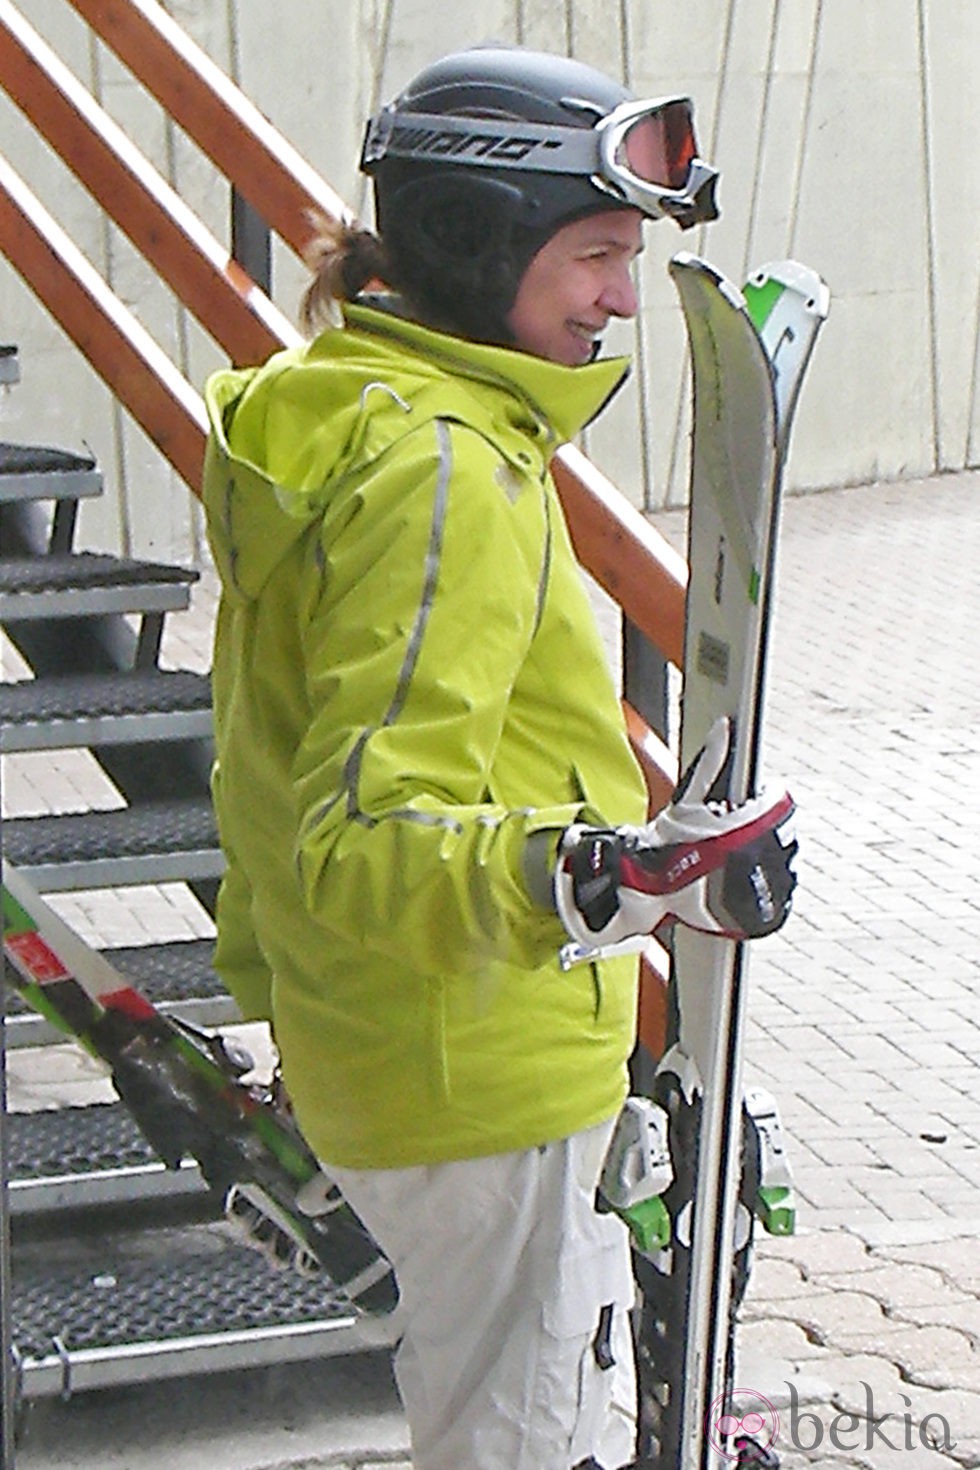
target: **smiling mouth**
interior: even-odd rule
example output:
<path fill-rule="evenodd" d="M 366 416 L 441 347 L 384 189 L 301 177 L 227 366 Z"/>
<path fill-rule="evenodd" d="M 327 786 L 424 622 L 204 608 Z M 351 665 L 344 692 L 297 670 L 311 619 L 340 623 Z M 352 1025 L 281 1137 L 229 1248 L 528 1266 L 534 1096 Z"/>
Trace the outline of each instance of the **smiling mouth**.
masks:
<path fill-rule="evenodd" d="M 585 323 L 574 321 L 570 321 L 566 324 L 573 335 L 592 345 L 597 344 L 605 329 L 605 324 L 598 326 L 591 326 Z"/>
<path fill-rule="evenodd" d="M 566 324 L 570 334 L 579 345 L 585 359 L 591 361 L 596 357 L 601 349 L 601 340 L 605 325 L 601 327 L 593 327 L 583 323 L 571 321 Z"/>

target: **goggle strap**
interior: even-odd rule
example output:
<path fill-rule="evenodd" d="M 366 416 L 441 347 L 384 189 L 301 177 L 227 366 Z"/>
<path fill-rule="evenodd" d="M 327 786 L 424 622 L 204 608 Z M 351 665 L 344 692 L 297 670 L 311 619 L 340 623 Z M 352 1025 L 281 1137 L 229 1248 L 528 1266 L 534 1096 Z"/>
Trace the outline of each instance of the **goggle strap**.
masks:
<path fill-rule="evenodd" d="M 464 118 L 384 109 L 368 122 L 361 164 L 368 167 L 389 156 L 418 160 L 458 161 L 474 166 L 590 176 L 599 168 L 599 142 L 595 130 L 490 118 Z"/>

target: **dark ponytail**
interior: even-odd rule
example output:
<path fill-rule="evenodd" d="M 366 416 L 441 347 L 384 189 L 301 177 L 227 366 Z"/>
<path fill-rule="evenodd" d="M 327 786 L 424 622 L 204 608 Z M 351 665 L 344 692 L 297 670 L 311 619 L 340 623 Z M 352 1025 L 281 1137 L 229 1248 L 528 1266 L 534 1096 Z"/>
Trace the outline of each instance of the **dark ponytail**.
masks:
<path fill-rule="evenodd" d="M 300 305 L 301 322 L 307 330 L 314 331 L 336 321 L 336 309 L 339 303 L 352 300 L 373 282 L 379 289 L 394 288 L 391 269 L 381 240 L 364 226 L 319 216 L 315 218 L 316 233 L 305 253 L 305 262 L 313 273 L 313 278 L 303 295 Z"/>

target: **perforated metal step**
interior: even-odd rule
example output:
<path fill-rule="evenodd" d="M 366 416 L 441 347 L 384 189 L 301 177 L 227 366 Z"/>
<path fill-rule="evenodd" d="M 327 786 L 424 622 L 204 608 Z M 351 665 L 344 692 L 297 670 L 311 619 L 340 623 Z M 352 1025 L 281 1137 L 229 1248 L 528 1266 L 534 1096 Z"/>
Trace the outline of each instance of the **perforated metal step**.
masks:
<path fill-rule="evenodd" d="M 104 1263 L 24 1262 L 15 1254 L 13 1277 L 13 1337 L 22 1393 L 28 1397 L 72 1392 L 135 1381 L 305 1359 L 376 1345 L 390 1333 L 358 1315 L 330 1282 L 322 1276 L 305 1280 L 290 1272 L 277 1272 L 252 1250 L 221 1239 L 213 1232 L 179 1240 L 171 1231 L 149 1255 L 145 1232 L 128 1258 L 107 1248 Z"/>
<path fill-rule="evenodd" d="M 8 1114 L 9 1205 L 14 1216 L 72 1207 L 113 1204 L 207 1191 L 196 1164 L 189 1160 L 179 1170 L 168 1170 L 151 1148 L 122 1103 L 108 1103 L 39 1112 Z"/>
<path fill-rule="evenodd" d="M 78 498 L 101 495 L 103 487 L 102 476 L 93 457 L 51 447 L 0 442 L 0 501 Z"/>
<path fill-rule="evenodd" d="M 195 571 L 180 567 L 138 561 L 97 553 L 83 552 L 0 559 L 0 621 L 9 623 L 47 618 L 142 612 L 162 612 L 185 609 L 189 605 L 190 587 L 199 577 Z"/>
<path fill-rule="evenodd" d="M 165 671 L 154 668 L 129 672 L 55 676 L 0 686 L 0 751 L 8 752 L 209 737 L 211 730 L 209 677 L 189 671 Z"/>
<path fill-rule="evenodd" d="M 221 1025 L 240 1020 L 238 1008 L 212 969 L 213 940 L 199 939 L 152 945 L 103 950 L 107 959 L 164 1013 L 201 1025 Z M 12 972 L 7 969 L 7 1045 L 12 1048 L 42 1044 L 62 1039 L 62 1033 L 28 1006 L 13 988 Z"/>
<path fill-rule="evenodd" d="M 6 857 L 40 893 L 183 880 L 219 878 L 224 866 L 212 807 L 209 798 L 186 798 L 169 802 L 150 802 L 117 810 L 9 819 L 4 822 L 4 849 Z"/>

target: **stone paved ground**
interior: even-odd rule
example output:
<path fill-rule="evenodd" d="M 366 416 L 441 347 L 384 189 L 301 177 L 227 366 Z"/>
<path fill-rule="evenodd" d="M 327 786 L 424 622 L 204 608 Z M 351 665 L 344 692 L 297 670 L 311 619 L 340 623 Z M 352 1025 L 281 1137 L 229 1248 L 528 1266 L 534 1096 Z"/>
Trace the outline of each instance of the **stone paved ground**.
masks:
<path fill-rule="evenodd" d="M 789 778 L 800 808 L 801 886 L 794 921 L 754 956 L 750 1073 L 769 1084 L 782 1102 L 800 1198 L 801 1234 L 762 1247 L 746 1313 L 742 1378 L 753 1360 L 765 1363 L 762 1383 L 782 1415 L 783 1470 L 800 1465 L 931 1467 L 980 1465 L 980 1270 L 974 1245 L 980 1216 L 980 699 L 976 646 L 980 623 L 980 474 L 828 493 L 791 502 L 787 508 L 773 657 L 769 768 Z M 793 1425 L 790 1381 L 812 1416 Z M 867 1415 L 891 1417 L 873 1430 Z"/>
<path fill-rule="evenodd" d="M 737 1387 L 772 1405 L 781 1419 L 777 1441 L 784 1469 L 939 1470 L 980 1465 L 980 1077 L 980 898 L 980 686 L 976 646 L 980 615 L 980 473 L 839 491 L 792 500 L 786 507 L 768 725 L 768 768 L 791 783 L 799 808 L 801 884 L 794 922 L 754 953 L 748 1062 L 751 1081 L 767 1083 L 781 1101 L 800 1198 L 800 1230 L 794 1239 L 762 1243 L 745 1311 Z M 373 1361 L 262 1376 L 182 1385 L 179 1397 L 161 1385 L 45 1407 L 18 1460 L 25 1470 L 298 1470 L 327 1466 L 407 1470 L 404 1433 L 385 1370 Z M 207 924 L 168 891 L 61 902 L 76 924 L 120 943 L 151 927 L 196 932 Z M 7 810 L 43 810 L 52 799 L 82 805 L 97 778 L 76 760 L 23 762 L 4 776 Z M 181 662 L 203 662 L 210 589 L 203 589 L 196 615 L 171 629 L 169 651 Z M 674 514 L 657 520 L 671 539 L 683 537 L 682 519 Z M 104 1429 L 111 1424 L 119 1456 L 107 1451 Z"/>

